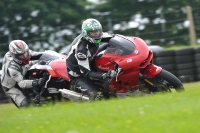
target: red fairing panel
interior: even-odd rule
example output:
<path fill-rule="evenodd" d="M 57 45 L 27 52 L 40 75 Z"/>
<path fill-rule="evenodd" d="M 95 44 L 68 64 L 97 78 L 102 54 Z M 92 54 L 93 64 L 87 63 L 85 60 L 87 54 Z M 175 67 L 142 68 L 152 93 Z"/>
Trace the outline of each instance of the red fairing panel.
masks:
<path fill-rule="evenodd" d="M 51 66 L 54 71 L 57 75 L 57 77 L 60 77 L 68 81 L 70 80 L 66 71 L 66 59 L 58 59 L 60 60 L 56 60 L 51 62 Z"/>
<path fill-rule="evenodd" d="M 145 76 L 143 77 L 150 78 L 157 76 L 162 70 L 162 68 L 153 64 L 149 65 L 145 70 L 143 75 Z"/>

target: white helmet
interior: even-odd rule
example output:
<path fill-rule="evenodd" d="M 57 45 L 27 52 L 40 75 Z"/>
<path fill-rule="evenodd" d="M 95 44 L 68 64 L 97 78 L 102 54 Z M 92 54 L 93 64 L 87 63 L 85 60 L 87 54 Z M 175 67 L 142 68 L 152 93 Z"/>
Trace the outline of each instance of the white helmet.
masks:
<path fill-rule="evenodd" d="M 20 40 L 14 40 L 10 42 L 9 47 L 9 51 L 14 60 L 18 63 L 22 65 L 25 65 L 29 63 L 30 59 L 29 47 L 28 46 L 24 41 Z"/>

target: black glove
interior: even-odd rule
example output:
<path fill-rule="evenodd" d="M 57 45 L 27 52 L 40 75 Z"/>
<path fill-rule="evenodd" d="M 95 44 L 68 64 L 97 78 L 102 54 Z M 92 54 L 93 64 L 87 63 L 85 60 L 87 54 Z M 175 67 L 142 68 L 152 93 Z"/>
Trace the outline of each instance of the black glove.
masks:
<path fill-rule="evenodd" d="M 116 72 L 117 71 L 112 70 L 108 71 L 107 73 L 105 73 L 102 75 L 103 79 L 110 79 L 116 76 Z"/>
<path fill-rule="evenodd" d="M 34 87 L 39 87 L 39 88 L 44 86 L 46 82 L 46 79 L 45 78 L 41 78 L 39 79 L 33 80 L 32 85 Z"/>

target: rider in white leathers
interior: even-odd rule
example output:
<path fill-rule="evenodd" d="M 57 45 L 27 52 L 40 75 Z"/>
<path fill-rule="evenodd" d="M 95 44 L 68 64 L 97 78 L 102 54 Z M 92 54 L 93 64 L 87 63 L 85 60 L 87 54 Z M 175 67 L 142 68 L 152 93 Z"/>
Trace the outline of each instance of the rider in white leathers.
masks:
<path fill-rule="evenodd" d="M 27 71 L 33 64 L 35 64 L 42 54 L 42 52 L 35 52 L 29 49 L 28 45 L 23 41 L 21 40 L 13 40 L 9 45 L 9 50 L 5 55 L 3 61 L 2 71 L 1 80 L 2 87 L 5 93 L 8 97 L 10 97 L 14 104 L 18 107 L 23 107 L 29 105 L 29 102 L 27 98 L 23 93 L 23 89 L 37 88 L 38 89 L 45 85 L 46 80 L 43 78 L 32 80 L 26 79 L 24 78 Z"/>

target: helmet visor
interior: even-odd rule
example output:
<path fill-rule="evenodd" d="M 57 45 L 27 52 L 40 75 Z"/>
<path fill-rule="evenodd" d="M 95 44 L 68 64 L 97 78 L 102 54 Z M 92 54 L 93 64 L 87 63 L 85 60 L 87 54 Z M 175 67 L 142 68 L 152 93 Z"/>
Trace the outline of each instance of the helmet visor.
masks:
<path fill-rule="evenodd" d="M 26 52 L 21 54 L 17 54 L 16 53 L 15 58 L 19 60 L 24 61 L 29 59 L 29 52 L 27 50 Z"/>
<path fill-rule="evenodd" d="M 96 31 L 92 31 L 88 32 L 88 36 L 92 38 L 97 39 L 101 38 L 102 34 L 102 31 L 100 30 L 94 30 Z"/>

